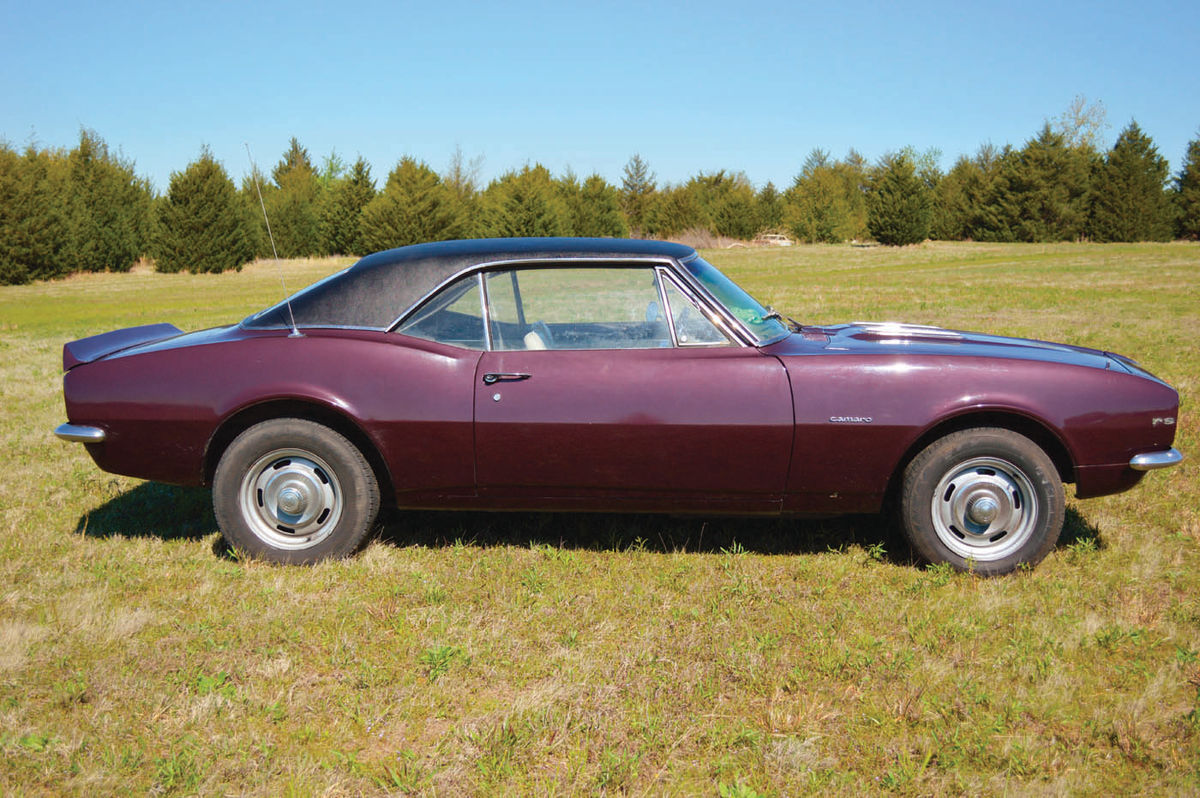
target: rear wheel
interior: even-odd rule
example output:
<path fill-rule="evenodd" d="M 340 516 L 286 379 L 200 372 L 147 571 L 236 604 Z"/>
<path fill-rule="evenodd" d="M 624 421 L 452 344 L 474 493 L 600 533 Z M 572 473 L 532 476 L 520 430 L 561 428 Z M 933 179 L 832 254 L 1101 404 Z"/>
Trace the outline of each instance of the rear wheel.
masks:
<path fill-rule="evenodd" d="M 381 497 L 375 476 L 360 450 L 334 430 L 311 421 L 287 418 L 265 421 L 242 432 L 222 455 L 216 470 L 213 487 L 214 510 L 219 527 L 230 545 L 247 555 L 278 563 L 307 564 L 330 558 L 347 557 L 359 548 L 374 525 Z"/>
<path fill-rule="evenodd" d="M 959 570 L 970 570 L 985 575 L 997 575 L 1040 562 L 1055 545 L 1063 525 L 1065 505 L 1060 475 L 1048 455 L 1029 438 L 1001 428 L 978 428 L 956 432 L 937 440 L 920 453 L 905 470 L 901 491 L 901 518 L 906 534 L 917 552 L 930 563 L 946 562 Z"/>

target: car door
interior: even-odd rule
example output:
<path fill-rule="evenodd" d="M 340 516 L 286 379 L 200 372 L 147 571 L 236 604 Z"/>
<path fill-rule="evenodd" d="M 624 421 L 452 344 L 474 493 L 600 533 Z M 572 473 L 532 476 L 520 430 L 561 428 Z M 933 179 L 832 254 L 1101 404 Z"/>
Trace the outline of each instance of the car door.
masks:
<path fill-rule="evenodd" d="M 793 431 L 792 399 L 785 369 L 777 359 L 727 337 L 676 282 L 652 265 L 619 263 L 507 270 L 486 275 L 490 346 L 478 362 L 475 385 L 476 480 L 481 496 L 497 506 L 667 510 L 710 509 L 768 512 L 780 509 L 788 471 Z"/>

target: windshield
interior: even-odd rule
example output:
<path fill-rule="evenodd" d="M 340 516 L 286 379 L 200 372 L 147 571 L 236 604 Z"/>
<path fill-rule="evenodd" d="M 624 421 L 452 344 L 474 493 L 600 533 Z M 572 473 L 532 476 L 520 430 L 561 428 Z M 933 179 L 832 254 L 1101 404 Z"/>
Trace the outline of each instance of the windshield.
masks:
<path fill-rule="evenodd" d="M 752 332 L 760 344 L 787 334 L 788 329 L 778 316 L 763 306 L 717 269 L 698 256 L 683 265 L 708 291 L 715 298 Z"/>

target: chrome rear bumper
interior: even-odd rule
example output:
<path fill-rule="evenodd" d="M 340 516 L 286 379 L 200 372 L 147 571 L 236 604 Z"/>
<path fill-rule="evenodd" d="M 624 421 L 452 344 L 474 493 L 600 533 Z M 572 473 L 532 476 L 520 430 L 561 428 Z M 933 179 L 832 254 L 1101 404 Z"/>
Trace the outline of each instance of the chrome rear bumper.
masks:
<path fill-rule="evenodd" d="M 1183 455 L 1177 450 L 1173 448 L 1168 450 L 1136 455 L 1130 460 L 1129 465 L 1132 469 L 1139 471 L 1150 471 L 1174 466 L 1183 460 Z"/>
<path fill-rule="evenodd" d="M 97 427 L 68 424 L 60 424 L 53 433 L 62 440 L 81 443 L 99 443 L 104 441 L 106 437 L 105 431 Z"/>

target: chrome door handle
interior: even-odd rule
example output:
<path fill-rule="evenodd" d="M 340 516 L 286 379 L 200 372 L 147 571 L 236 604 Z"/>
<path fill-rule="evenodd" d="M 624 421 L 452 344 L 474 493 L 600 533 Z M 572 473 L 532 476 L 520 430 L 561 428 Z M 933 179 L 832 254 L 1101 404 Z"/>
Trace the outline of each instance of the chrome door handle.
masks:
<path fill-rule="evenodd" d="M 520 381 L 529 379 L 532 375 L 528 373 L 487 373 L 483 375 L 483 384 L 491 385 L 503 381 Z"/>

